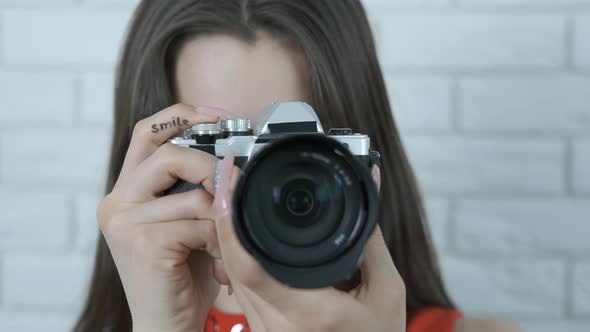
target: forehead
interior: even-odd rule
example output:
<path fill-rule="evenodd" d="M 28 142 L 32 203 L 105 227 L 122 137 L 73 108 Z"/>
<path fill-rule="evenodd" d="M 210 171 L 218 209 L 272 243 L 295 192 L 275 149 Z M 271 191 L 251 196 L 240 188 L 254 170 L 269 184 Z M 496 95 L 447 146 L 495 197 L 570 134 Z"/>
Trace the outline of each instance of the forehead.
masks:
<path fill-rule="evenodd" d="M 303 54 L 293 48 L 288 48 L 281 42 L 266 34 L 261 34 L 255 43 L 248 43 L 234 37 L 220 34 L 202 36 L 192 39 L 183 46 L 178 57 L 175 70 L 178 101 L 196 106 L 211 106 L 223 108 L 237 115 L 248 117 L 255 120 L 265 106 L 274 101 L 308 101 L 307 67 Z"/>

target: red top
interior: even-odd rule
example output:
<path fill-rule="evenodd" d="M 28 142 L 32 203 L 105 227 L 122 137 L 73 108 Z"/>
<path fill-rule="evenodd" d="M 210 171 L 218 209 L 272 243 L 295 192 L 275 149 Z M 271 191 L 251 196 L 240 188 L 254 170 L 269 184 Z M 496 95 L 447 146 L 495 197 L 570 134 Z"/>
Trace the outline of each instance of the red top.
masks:
<path fill-rule="evenodd" d="M 452 332 L 454 328 L 455 322 L 463 316 L 459 311 L 453 310 L 446 310 L 438 308 L 426 308 L 415 311 L 408 315 L 407 326 L 407 332 Z M 238 314 L 228 313 L 220 311 L 215 308 L 210 309 L 205 326 L 205 332 L 251 332 L 248 327 L 246 317 L 242 314 Z"/>

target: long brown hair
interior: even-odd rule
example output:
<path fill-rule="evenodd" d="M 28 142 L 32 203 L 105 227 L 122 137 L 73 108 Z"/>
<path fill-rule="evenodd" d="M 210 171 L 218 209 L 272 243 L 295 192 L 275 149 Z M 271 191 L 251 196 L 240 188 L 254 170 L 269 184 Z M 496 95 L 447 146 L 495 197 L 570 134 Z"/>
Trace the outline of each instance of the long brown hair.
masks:
<path fill-rule="evenodd" d="M 382 154 L 382 201 L 380 226 L 390 253 L 406 285 L 408 312 L 426 306 L 453 308 L 452 303 L 444 287 L 427 228 L 425 215 L 415 178 L 401 143 L 392 115 L 381 70 L 377 59 L 373 36 L 361 0 L 176 0 L 172 1 L 143 0 L 136 10 L 127 37 L 117 71 L 115 105 L 115 126 L 106 191 L 110 193 L 119 174 L 134 126 L 139 121 L 175 103 L 174 88 L 174 68 L 177 54 L 185 41 L 200 34 L 228 34 L 249 42 L 255 42 L 257 30 L 269 32 L 302 50 L 307 60 L 311 104 L 317 112 L 324 127 L 350 127 L 356 132 L 369 133 L 373 147 Z M 121 282 L 105 240 L 101 234 L 98 241 L 95 265 L 88 298 L 74 331 L 131 331 L 131 317 Z"/>

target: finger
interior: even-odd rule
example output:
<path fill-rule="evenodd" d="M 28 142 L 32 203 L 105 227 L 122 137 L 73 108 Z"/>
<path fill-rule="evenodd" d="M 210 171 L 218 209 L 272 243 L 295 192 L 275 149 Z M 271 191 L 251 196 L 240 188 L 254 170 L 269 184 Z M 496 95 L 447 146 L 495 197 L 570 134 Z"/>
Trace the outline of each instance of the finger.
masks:
<path fill-rule="evenodd" d="M 124 193 L 126 202 L 142 202 L 154 199 L 162 192 L 170 187 L 180 179 L 195 184 L 202 184 L 208 190 L 212 190 L 213 179 L 215 172 L 215 168 L 218 160 L 215 156 L 199 150 L 178 146 L 170 143 L 166 143 L 159 148 L 136 168 L 132 175 L 129 176 Z"/>
<path fill-rule="evenodd" d="M 231 208 L 233 192 L 232 187 L 236 177 L 239 176 L 238 170 L 233 165 L 234 159 L 234 155 L 227 155 L 220 163 L 217 170 L 216 179 L 216 189 L 215 198 L 213 204 L 217 231 L 219 242 L 223 242 L 221 249 L 225 261 L 238 262 L 245 264 L 250 264 L 257 265 L 253 258 L 249 255 L 241 245 L 235 233 L 233 226 Z"/>
<path fill-rule="evenodd" d="M 230 114 L 222 110 L 206 107 L 195 108 L 185 104 L 176 104 L 165 109 L 149 117 L 139 121 L 135 126 L 127 153 L 121 171 L 121 178 L 126 175 L 150 155 L 161 145 L 180 131 L 200 123 L 216 123 L 220 117 L 228 117 Z"/>
<path fill-rule="evenodd" d="M 217 282 L 224 285 L 230 285 L 230 280 L 225 270 L 223 260 L 219 259 L 215 259 L 213 263 L 213 274 Z"/>
<path fill-rule="evenodd" d="M 253 257 L 244 249 L 236 235 L 232 218 L 231 208 L 233 193 L 233 189 L 239 175 L 239 169 L 233 166 L 234 159 L 233 155 L 227 155 L 221 162 L 218 168 L 217 177 L 217 185 L 214 202 L 215 220 L 218 238 L 222 255 L 224 258 L 224 264 L 233 284 L 235 282 L 245 283 L 249 286 L 254 286 L 260 284 L 264 284 L 267 288 L 271 286 L 274 280 L 267 274 Z"/>
<path fill-rule="evenodd" d="M 380 311 L 384 308 L 389 308 L 393 300 L 392 296 L 402 296 L 405 291 L 402 279 L 395 266 L 382 235 L 379 225 L 378 224 L 367 242 L 364 253 L 363 261 L 361 265 L 361 272 L 362 284 L 367 293 L 366 298 L 369 306 L 374 309 Z M 385 292 L 391 292 L 391 296 L 383 296 Z"/>
<path fill-rule="evenodd" d="M 150 223 L 167 222 L 177 220 L 213 220 L 215 216 L 212 208 L 213 198 L 209 193 L 202 189 L 196 189 L 191 191 L 165 196 L 138 205 L 126 211 L 124 220 L 129 220 L 135 223 Z"/>
<path fill-rule="evenodd" d="M 146 224 L 141 226 L 134 240 L 133 252 L 135 256 L 146 257 L 151 260 L 156 259 L 167 261 L 174 261 L 175 259 L 187 257 L 192 250 L 204 250 L 212 256 L 216 258 L 221 258 L 214 222 L 210 220 L 178 220 L 165 223 Z"/>

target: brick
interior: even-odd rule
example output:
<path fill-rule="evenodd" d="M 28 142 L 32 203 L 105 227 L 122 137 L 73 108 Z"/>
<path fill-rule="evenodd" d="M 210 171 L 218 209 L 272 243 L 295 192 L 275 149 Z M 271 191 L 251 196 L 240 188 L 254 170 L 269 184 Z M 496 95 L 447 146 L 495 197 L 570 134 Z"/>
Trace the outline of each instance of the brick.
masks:
<path fill-rule="evenodd" d="M 427 198 L 425 201 L 425 207 L 427 215 L 428 224 L 433 243 L 436 248 L 443 251 L 447 246 L 446 231 L 448 227 L 449 204 L 446 200 L 438 198 Z"/>
<path fill-rule="evenodd" d="M 83 76 L 82 93 L 82 119 L 87 123 L 95 123 L 109 125 L 113 123 L 114 95 L 114 78 L 113 73 L 88 73 Z"/>
<path fill-rule="evenodd" d="M 2 294 L 4 307 L 24 307 L 28 306 L 56 310 L 70 310 L 79 307 L 85 299 L 93 260 L 90 256 L 72 255 L 57 255 L 53 256 L 41 255 L 30 255 L 13 254 L 4 256 L 4 270 Z"/>
<path fill-rule="evenodd" d="M 76 234 L 75 235 L 75 247 L 85 252 L 94 252 L 96 247 L 99 230 L 96 221 L 96 209 L 101 197 L 98 195 L 88 195 L 78 195 L 75 199 Z"/>
<path fill-rule="evenodd" d="M 444 256 L 441 263 L 444 278 L 450 293 L 460 308 L 464 308 L 466 314 L 476 316 L 517 317 L 559 318 L 564 304 L 564 265 L 558 260 L 503 260 L 476 258 L 472 259 Z"/>
<path fill-rule="evenodd" d="M 518 7 L 522 8 L 527 7 L 540 7 L 544 8 L 549 7 L 555 7 L 562 8 L 572 6 L 590 5 L 590 0 L 459 0 L 460 5 L 469 5 L 490 7 L 497 6 L 501 6 Z"/>
<path fill-rule="evenodd" d="M 70 131 L 72 132 L 41 130 L 34 132 L 22 132 L 18 135 L 2 135 L 0 142 L 0 159 L 3 163 L 0 171 L 2 182 L 25 184 L 90 184 L 99 185 L 104 183 L 106 172 L 106 167 L 109 148 L 108 144 L 109 138 L 106 132 Z"/>
<path fill-rule="evenodd" d="M 523 331 L 524 332 L 554 332 L 558 331 L 569 332 L 585 332 L 590 331 L 590 322 L 579 322 L 557 321 L 547 321 L 543 320 L 538 322 L 532 321 L 522 322 L 519 324 Z"/>
<path fill-rule="evenodd" d="M 52 74 L 11 72 L 1 71 L 0 76 L 0 109 L 2 113 L 0 124 L 6 126 L 16 125 L 24 127 L 34 125 L 44 126 L 49 125 L 66 125 L 71 124 L 74 110 L 74 79 L 72 75 L 64 74 Z"/>
<path fill-rule="evenodd" d="M 590 251 L 590 243 L 586 234 L 590 234 L 590 199 L 583 200 L 549 199 L 515 199 L 488 199 L 484 200 L 468 199 L 459 201 L 456 213 L 455 230 L 456 246 L 465 253 L 488 253 L 508 255 L 523 254 L 533 255 L 556 254 L 587 255 Z"/>
<path fill-rule="evenodd" d="M 2 222 L 0 222 L 0 249 L 39 249 L 66 248 L 69 222 L 67 207 L 67 198 L 63 194 L 29 193 L 0 192 L 0 211 L 2 211 Z"/>
<path fill-rule="evenodd" d="M 539 68 L 556 67 L 562 65 L 565 60 L 564 48 L 555 46 L 565 44 L 565 20 L 559 16 L 545 15 L 492 15 L 478 14 L 474 15 L 462 14 L 405 14 L 403 15 L 386 15 L 381 18 L 380 25 L 382 33 L 380 53 L 381 61 L 385 67 L 468 68 Z"/>
<path fill-rule="evenodd" d="M 367 7 L 371 8 L 373 6 L 381 6 L 385 5 L 390 6 L 400 6 L 423 7 L 434 7 L 432 6 L 439 7 L 449 5 L 451 0 L 362 0 L 363 4 Z"/>
<path fill-rule="evenodd" d="M 70 331 L 74 324 L 76 318 L 74 315 L 47 313 L 4 313 L 0 312 L 0 332 L 31 331 L 58 332 Z"/>
<path fill-rule="evenodd" d="M 440 77 L 388 77 L 387 82 L 388 91 L 393 107 L 393 114 L 398 126 L 403 130 L 425 130 L 448 131 L 451 127 L 451 79 Z"/>
<path fill-rule="evenodd" d="M 577 264 L 574 269 L 573 292 L 573 309 L 575 314 L 581 316 L 590 317 L 590 262 L 586 262 Z"/>
<path fill-rule="evenodd" d="M 562 191 L 564 185 L 563 166 L 563 145 L 558 141 L 547 139 L 514 139 L 466 137 L 411 137 L 407 136 L 404 140 L 406 150 L 422 187 L 428 192 L 463 193 L 557 193 Z"/>
<path fill-rule="evenodd" d="M 38 8 L 59 8 L 66 7 L 71 5 L 76 4 L 77 0 L 53 0 L 49 1 L 45 0 L 0 0 L 0 6 L 7 8 Z"/>
<path fill-rule="evenodd" d="M 115 7 L 132 8 L 139 4 L 140 0 L 84 0 L 86 5 L 93 7 L 104 7 L 108 8 Z"/>
<path fill-rule="evenodd" d="M 574 190 L 580 193 L 590 193 L 590 140 L 579 140 L 574 143 L 573 152 L 573 184 Z"/>
<path fill-rule="evenodd" d="M 494 78 L 473 78 L 461 80 L 461 96 L 460 103 L 462 112 L 461 123 L 462 127 L 479 132 L 484 131 L 520 131 L 524 132 L 539 131 L 550 133 L 585 133 L 590 131 L 590 108 L 588 104 L 590 93 L 590 79 L 586 78 L 562 76 L 554 77 L 544 77 Z"/>
<path fill-rule="evenodd" d="M 76 10 L 47 11 L 33 10 L 9 10 L 4 13 L 3 35 L 0 39 L 4 41 L 2 49 L 4 53 L 4 60 L 9 63 L 32 64 L 103 64 L 112 65 L 117 57 L 129 16 L 128 11 L 98 11 Z"/>
<path fill-rule="evenodd" d="M 581 15 L 576 18 L 575 24 L 574 49 L 574 54 L 575 62 L 577 66 L 586 68 L 590 68 L 590 15 Z"/>

